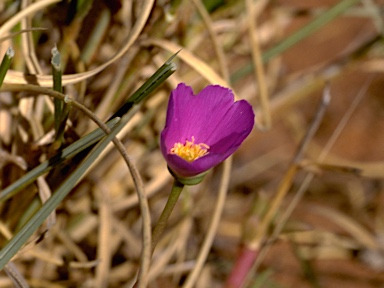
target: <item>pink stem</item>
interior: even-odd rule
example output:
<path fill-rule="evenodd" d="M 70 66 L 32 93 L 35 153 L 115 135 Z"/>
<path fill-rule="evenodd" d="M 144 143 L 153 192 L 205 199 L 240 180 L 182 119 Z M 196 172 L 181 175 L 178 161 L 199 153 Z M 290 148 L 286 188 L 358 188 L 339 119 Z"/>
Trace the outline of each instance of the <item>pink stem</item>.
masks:
<path fill-rule="evenodd" d="M 258 250 L 253 250 L 247 247 L 243 246 L 239 252 L 239 254 L 235 264 L 226 282 L 225 288 L 239 288 L 243 285 L 248 274 L 258 256 Z"/>

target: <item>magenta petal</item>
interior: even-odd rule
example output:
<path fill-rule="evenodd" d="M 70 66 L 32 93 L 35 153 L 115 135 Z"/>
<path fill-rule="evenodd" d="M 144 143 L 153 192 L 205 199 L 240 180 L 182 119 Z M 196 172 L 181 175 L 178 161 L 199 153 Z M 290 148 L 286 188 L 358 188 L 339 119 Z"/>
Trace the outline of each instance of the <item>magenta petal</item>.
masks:
<path fill-rule="evenodd" d="M 172 133 L 167 140 L 167 144 L 173 146 L 175 142 L 184 142 L 194 136 L 198 144 L 207 140 L 203 136 L 212 133 L 220 123 L 228 110 L 233 105 L 234 97 L 231 90 L 218 86 L 208 86 L 195 96 L 191 88 L 182 83 L 172 92 L 169 102 L 167 114 L 166 129 L 168 128 Z"/>
<path fill-rule="evenodd" d="M 234 96 L 231 90 L 217 85 L 209 85 L 198 94 L 194 95 L 191 87 L 181 83 L 171 94 L 168 106 L 167 113 L 166 125 L 161 134 L 161 138 L 160 142 L 161 150 L 169 166 L 177 175 L 185 177 L 191 177 L 206 171 L 223 161 L 233 153 L 241 144 L 250 133 L 254 125 L 254 114 L 251 105 L 244 100 L 234 102 Z M 174 144 L 179 142 L 184 144 L 186 140 L 191 141 L 193 136 L 196 143 L 203 143 L 211 146 L 208 154 L 190 163 L 176 155 L 169 154 Z"/>
<path fill-rule="evenodd" d="M 182 177 L 192 177 L 207 171 L 221 162 L 219 155 L 208 155 L 199 159 L 198 159 L 193 162 L 188 162 L 181 158 L 175 155 L 168 154 L 166 158 L 169 167 L 173 171 L 178 175 Z"/>
<path fill-rule="evenodd" d="M 222 120 L 219 126 L 209 135 L 207 135 L 207 142 L 210 143 L 211 148 L 210 151 L 214 153 L 222 153 L 231 154 L 235 151 L 228 152 L 234 148 L 236 150 L 250 133 L 252 131 L 254 124 L 254 114 L 251 106 L 245 100 L 241 100 L 234 103 L 225 116 Z"/>

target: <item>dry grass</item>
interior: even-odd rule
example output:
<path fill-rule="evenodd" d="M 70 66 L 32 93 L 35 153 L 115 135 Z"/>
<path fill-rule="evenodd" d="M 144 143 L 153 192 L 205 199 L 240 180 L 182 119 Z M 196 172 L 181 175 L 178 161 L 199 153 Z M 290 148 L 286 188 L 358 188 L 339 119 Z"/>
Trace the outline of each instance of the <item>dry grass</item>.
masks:
<path fill-rule="evenodd" d="M 51 157 L 53 152 L 53 103 L 42 88 L 33 91 L 16 85 L 27 83 L 52 88 L 50 59 L 52 47 L 57 44 L 64 64 L 64 93 L 87 108 L 104 122 L 149 77 L 174 53 L 182 49 L 177 57 L 178 70 L 146 100 L 118 137 L 126 149 L 126 159 L 110 144 L 81 180 L 16 256 L 0 276 L 0 287 L 12 287 L 12 277 L 21 279 L 18 286 L 44 287 L 131 287 L 139 271 L 139 287 L 224 287 L 243 247 L 257 253 L 257 259 L 250 269 L 244 287 L 380 287 L 384 281 L 384 192 L 383 81 L 381 1 L 363 0 L 294 46 L 273 56 L 264 57 L 284 40 L 334 5 L 345 1 L 219 1 L 220 5 L 208 13 L 201 0 L 187 1 L 95 1 L 75 14 L 68 3 L 42 0 L 34 4 L 24 0 L 21 8 L 12 1 L 2 1 L 0 19 L 1 56 L 10 45 L 16 53 L 0 93 L 0 188 L 5 188 L 34 167 Z M 172 181 L 158 147 L 158 140 L 165 121 L 165 111 L 169 92 L 180 82 L 185 82 L 197 92 L 211 82 L 233 88 L 237 98 L 248 100 L 255 108 L 258 126 L 233 157 L 209 173 L 202 183 L 184 190 L 149 265 L 147 230 L 154 226 L 165 204 Z M 4 246 L 69 176 L 71 163 L 43 176 L 17 194 L 0 203 L 0 248 Z M 66 147 L 98 126 L 74 104 L 70 113 L 64 143 Z M 315 116 L 327 82 L 331 99 L 315 135 L 308 138 L 299 158 L 297 151 Z M 146 197 L 137 194 L 140 183 L 134 182 L 127 167 L 127 160 L 141 176 Z M 241 69 L 252 63 L 255 72 Z M 38 75 L 26 77 L 24 73 Z"/>

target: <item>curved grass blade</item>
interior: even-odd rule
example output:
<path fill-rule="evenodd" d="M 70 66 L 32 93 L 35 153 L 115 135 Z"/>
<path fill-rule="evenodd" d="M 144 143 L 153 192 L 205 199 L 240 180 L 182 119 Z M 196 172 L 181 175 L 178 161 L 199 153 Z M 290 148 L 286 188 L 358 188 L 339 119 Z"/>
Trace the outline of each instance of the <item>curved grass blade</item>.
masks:
<path fill-rule="evenodd" d="M 102 139 L 94 148 L 90 153 L 85 153 L 83 162 L 68 177 L 55 192 L 17 233 L 5 246 L 0 252 L 0 271 L 7 264 L 26 242 L 51 213 L 63 200 L 83 176 L 83 175 L 109 143 L 126 124 L 130 119 L 137 109 L 132 109 L 133 106 L 141 101 L 147 96 L 170 76 L 176 71 L 176 64 L 171 62 L 177 53 L 176 53 L 151 77 L 136 91 L 122 107 L 128 107 L 123 110 L 121 108 L 117 111 L 120 112 L 127 110 L 119 123 L 112 128 L 111 132 Z M 54 156 L 48 163 L 53 161 L 55 157 L 62 162 L 64 149 L 58 156 Z M 9 189 L 8 194 L 12 192 L 12 189 Z M 76 148 L 81 149 L 78 144 Z M 75 150 L 73 145 L 71 149 Z M 93 133 L 100 129 L 96 129 Z M 88 147 L 93 147 L 94 144 Z M 1 193 L 5 194 L 3 190 Z M 30 177 L 30 180 L 34 178 Z"/>
<path fill-rule="evenodd" d="M 100 128 L 98 128 L 86 136 L 80 139 L 63 150 L 54 156 L 49 160 L 41 164 L 30 171 L 22 177 L 10 185 L 0 192 L 0 202 L 4 201 L 17 193 L 37 179 L 37 177 L 49 171 L 54 167 L 66 160 L 82 152 L 83 152 L 83 157 L 79 157 L 79 160 L 83 160 L 94 146 L 105 134 Z M 134 93 L 110 119 L 106 124 L 110 129 L 115 126 L 118 121 L 117 118 L 121 117 L 131 109 L 136 104 L 144 99 L 170 76 L 176 71 L 176 64 L 172 62 L 172 61 L 178 53 L 175 53 Z"/>
<path fill-rule="evenodd" d="M 128 99 L 109 119 L 110 120 L 119 117 L 121 118 L 137 104 L 138 104 L 148 96 L 153 91 L 161 84 L 171 75 L 176 71 L 177 65 L 171 61 L 178 55 L 179 51 L 178 51 L 169 58 L 138 90 L 136 90 Z M 81 152 L 83 154 L 77 156 L 76 163 L 73 163 L 73 165 L 77 165 L 80 161 L 84 159 L 94 146 L 91 146 Z"/>
<path fill-rule="evenodd" d="M 5 246 L 0 252 L 0 269 L 2 269 L 12 258 L 26 242 L 51 213 L 63 200 L 70 191 L 71 191 L 78 181 L 101 153 L 126 123 L 129 119 L 115 126 L 108 135 L 104 137 L 90 154 L 62 184 L 55 192 L 30 219 Z M 129 118 L 131 113 L 129 113 L 124 117 L 125 119 Z"/>
<path fill-rule="evenodd" d="M 34 168 L 0 192 L 0 202 L 4 201 L 12 196 L 30 184 L 34 181 L 40 176 L 49 171 L 55 166 L 72 157 L 87 148 L 93 145 L 98 142 L 101 138 L 105 136 L 105 132 L 99 128 L 93 131 L 85 136 L 64 149 L 59 153 L 54 156 L 47 161 Z M 113 129 L 116 125 L 119 122 L 120 118 L 115 118 L 105 124 L 109 127 L 107 128 Z"/>

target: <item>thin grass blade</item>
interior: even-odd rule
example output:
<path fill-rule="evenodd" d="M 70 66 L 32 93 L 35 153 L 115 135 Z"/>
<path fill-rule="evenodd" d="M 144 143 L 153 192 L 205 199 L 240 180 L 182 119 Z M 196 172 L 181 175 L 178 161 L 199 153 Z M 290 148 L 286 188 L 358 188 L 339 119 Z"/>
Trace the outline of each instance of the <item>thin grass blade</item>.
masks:
<path fill-rule="evenodd" d="M 262 59 L 264 63 L 269 61 L 273 58 L 279 55 L 285 51 L 298 43 L 302 40 L 306 38 L 325 25 L 353 6 L 360 2 L 359 0 L 344 0 L 339 2 L 331 8 L 312 21 L 296 32 L 278 44 L 267 51 L 262 55 Z M 231 83 L 235 82 L 249 74 L 253 71 L 254 67 L 252 63 L 251 63 L 236 71 L 231 77 Z"/>
<path fill-rule="evenodd" d="M 121 129 L 124 125 L 116 125 L 105 138 L 100 141 L 100 142 L 84 161 L 79 166 L 62 184 L 48 200 L 43 205 L 39 211 L 34 215 L 31 218 L 14 236 L 5 246 L 0 252 L 0 270 L 4 267 L 21 248 L 38 228 L 42 225 L 45 220 L 57 207 L 74 187 L 79 179 L 81 179 L 86 171 Z M 129 113 L 125 118 L 130 117 Z"/>

